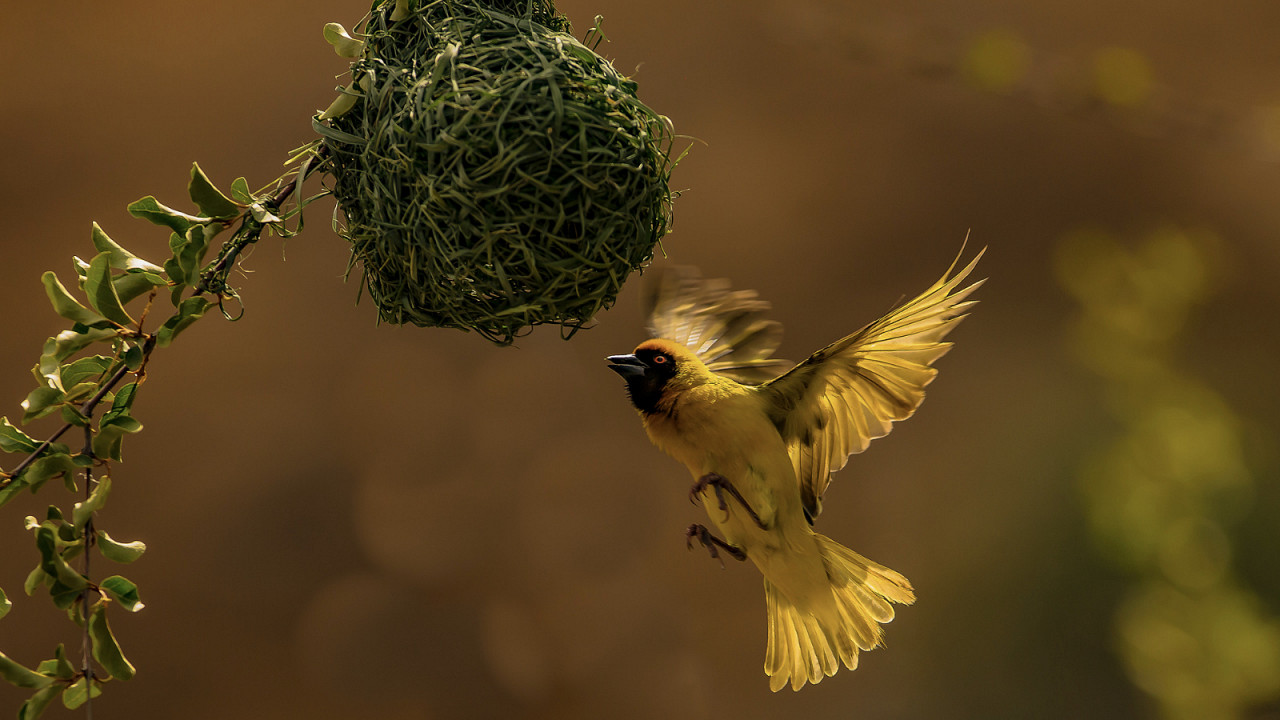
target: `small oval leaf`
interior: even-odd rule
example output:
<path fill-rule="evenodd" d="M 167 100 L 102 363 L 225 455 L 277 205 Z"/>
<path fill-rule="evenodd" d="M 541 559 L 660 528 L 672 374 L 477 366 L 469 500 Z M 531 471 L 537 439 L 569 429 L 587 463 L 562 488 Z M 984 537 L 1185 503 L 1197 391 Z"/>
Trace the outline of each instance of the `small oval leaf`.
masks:
<path fill-rule="evenodd" d="M 127 564 L 136 561 L 146 550 L 145 544 L 140 541 L 125 543 L 118 542 L 112 538 L 104 531 L 97 531 L 97 545 L 102 555 L 113 562 Z"/>
<path fill-rule="evenodd" d="M 136 612 L 144 608 L 144 604 L 140 601 L 137 586 L 126 578 L 117 575 L 106 578 L 100 583 L 99 587 L 124 608 L 131 612 Z"/>
<path fill-rule="evenodd" d="M 129 326 L 136 323 L 125 310 L 113 282 L 110 252 L 101 252 L 91 261 L 85 280 L 85 291 L 92 306 L 105 317 L 118 325 Z"/>
<path fill-rule="evenodd" d="M 351 36 L 343 25 L 336 23 L 328 23 L 324 28 L 324 37 L 332 46 L 336 54 L 342 57 L 352 59 L 360 57 L 364 48 L 364 42 Z"/>
<path fill-rule="evenodd" d="M 110 475 L 104 475 L 85 501 L 75 504 L 73 511 L 73 524 L 76 530 L 83 530 L 87 522 L 94 513 L 104 507 L 112 486 Z"/>
<path fill-rule="evenodd" d="M 28 453 L 35 451 L 39 444 L 36 440 L 11 424 L 5 416 L 0 421 L 0 450 L 9 453 L 21 452 Z"/>
<path fill-rule="evenodd" d="M 112 267 L 123 270 L 130 271 L 140 270 L 155 273 L 162 272 L 161 268 L 134 255 L 113 241 L 95 221 L 92 225 L 92 242 L 96 250 L 101 253 L 109 253 Z"/>
<path fill-rule="evenodd" d="M 160 203 L 152 196 L 147 196 L 130 204 L 127 208 L 128 212 L 135 217 L 147 220 L 155 224 L 167 227 L 183 236 L 192 225 L 207 222 L 209 218 L 202 218 L 183 213 Z"/>
<path fill-rule="evenodd" d="M 63 691 L 62 700 L 65 707 L 71 710 L 75 710 L 84 705 L 92 697 L 98 697 L 102 692 L 100 684 L 95 681 L 90 686 L 88 678 L 82 677 Z"/>
<path fill-rule="evenodd" d="M 205 215 L 214 218 L 232 218 L 240 214 L 239 207 L 219 190 L 213 184 L 197 163 L 194 163 L 191 172 L 191 178 L 188 188 L 190 197 Z"/>
<path fill-rule="evenodd" d="M 85 307 L 70 294 L 54 272 L 48 271 L 42 275 L 42 282 L 45 287 L 47 295 L 56 313 L 62 317 L 85 326 L 90 327 L 101 324 L 110 324 L 107 318 Z"/>
<path fill-rule="evenodd" d="M 90 634 L 93 640 L 93 656 L 112 677 L 123 680 L 131 679 L 136 673 L 134 666 L 125 658 L 110 629 L 106 616 L 106 604 L 98 604 L 89 619 L 89 626 Z"/>
<path fill-rule="evenodd" d="M 41 689 L 30 697 L 22 706 L 18 714 L 19 720 L 37 720 L 52 701 L 62 690 L 62 685 L 49 685 Z"/>
<path fill-rule="evenodd" d="M 0 652 L 0 676 L 12 685 L 25 688 L 44 688 L 53 682 L 52 678 L 39 674 L 12 660 Z"/>

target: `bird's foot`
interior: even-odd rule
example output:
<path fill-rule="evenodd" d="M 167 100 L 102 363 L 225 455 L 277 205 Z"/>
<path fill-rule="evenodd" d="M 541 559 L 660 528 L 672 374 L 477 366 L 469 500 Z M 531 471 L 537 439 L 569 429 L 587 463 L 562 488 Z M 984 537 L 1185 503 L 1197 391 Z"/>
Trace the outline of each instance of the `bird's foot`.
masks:
<path fill-rule="evenodd" d="M 724 477 L 716 473 L 708 473 L 700 478 L 694 485 L 690 492 L 690 502 L 696 502 L 697 498 L 709 487 L 714 489 L 717 498 L 719 509 L 727 512 L 727 505 L 724 495 L 725 491 L 735 498 L 747 512 L 760 529 L 768 529 L 754 510 L 747 502 L 736 488 Z"/>
<path fill-rule="evenodd" d="M 686 546 L 691 549 L 695 539 L 704 547 L 708 549 L 710 555 L 713 559 L 717 559 L 724 569 L 723 559 L 720 557 L 718 549 L 722 549 L 737 561 L 745 561 L 747 556 L 744 551 L 714 536 L 705 526 L 698 524 L 691 524 L 686 531 Z"/>

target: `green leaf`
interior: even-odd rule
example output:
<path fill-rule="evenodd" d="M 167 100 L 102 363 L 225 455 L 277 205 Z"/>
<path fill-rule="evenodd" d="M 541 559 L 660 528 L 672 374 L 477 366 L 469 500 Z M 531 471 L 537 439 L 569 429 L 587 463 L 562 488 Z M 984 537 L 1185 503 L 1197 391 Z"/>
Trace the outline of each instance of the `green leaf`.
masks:
<path fill-rule="evenodd" d="M 37 547 L 41 554 L 41 568 L 45 574 L 53 577 L 56 581 L 51 591 L 55 596 L 63 592 L 76 593 L 88 586 L 85 578 L 69 566 L 59 553 L 54 529 L 44 524 L 36 530 Z"/>
<path fill-rule="evenodd" d="M 83 332 L 75 330 L 66 330 L 47 340 L 43 349 L 42 362 L 44 356 L 51 356 L 58 362 L 65 360 L 89 345 L 115 337 L 117 332 L 112 327 L 102 329 L 87 329 Z"/>
<path fill-rule="evenodd" d="M 127 564 L 136 561 L 146 550 L 145 544 L 140 541 L 125 543 L 118 542 L 112 538 L 104 531 L 97 531 L 97 546 L 102 555 L 113 562 Z"/>
<path fill-rule="evenodd" d="M 126 433 L 135 433 L 139 431 L 143 428 L 142 424 L 130 415 L 119 415 L 111 420 L 109 427 L 113 428 L 117 428 Z"/>
<path fill-rule="evenodd" d="M 42 281 L 46 289 L 46 293 L 56 313 L 62 317 L 85 326 L 90 327 L 109 324 L 109 320 L 105 317 L 84 307 L 67 291 L 54 272 L 48 271 L 42 275 Z"/>
<path fill-rule="evenodd" d="M 335 53 L 341 57 L 352 59 L 360 57 L 364 47 L 364 42 L 354 38 L 350 35 L 343 25 L 336 23 L 328 23 L 324 28 L 324 37 L 333 47 Z"/>
<path fill-rule="evenodd" d="M 0 417 L 0 450 L 9 453 L 19 452 L 24 453 L 34 452 L 40 443 L 21 430 L 12 425 L 6 417 Z"/>
<path fill-rule="evenodd" d="M 75 271 L 80 279 L 80 286 L 83 287 L 84 279 L 87 276 L 89 268 L 89 263 L 83 260 L 78 256 L 73 256 L 73 267 Z"/>
<path fill-rule="evenodd" d="M 111 490 L 111 480 L 109 475 L 104 475 L 99 481 L 87 499 L 74 505 L 72 517 L 72 526 L 78 531 L 82 531 L 92 515 L 103 508 Z"/>
<path fill-rule="evenodd" d="M 152 196 L 147 196 L 130 204 L 127 209 L 131 215 L 171 229 L 180 235 L 184 235 L 191 226 L 207 222 L 209 218 L 193 216 L 168 207 L 160 203 Z"/>
<path fill-rule="evenodd" d="M 175 255 L 185 277 L 192 281 L 196 280 L 200 275 L 200 270 L 205 256 L 209 247 L 209 240 L 218 232 L 213 228 L 206 225 L 197 225 L 191 227 L 186 234 L 186 241 Z"/>
<path fill-rule="evenodd" d="M 91 517 L 104 506 L 111 490 L 111 481 L 110 476 L 103 476 L 85 501 L 76 503 L 73 510 L 73 525 L 76 530 L 82 530 Z"/>
<path fill-rule="evenodd" d="M 191 178 L 188 188 L 190 197 L 205 215 L 214 218 L 233 218 L 240 214 L 239 207 L 214 186 L 197 163 L 194 163 L 191 172 Z"/>
<path fill-rule="evenodd" d="M 138 590 L 135 584 L 119 575 L 106 578 L 100 583 L 99 587 L 124 608 L 132 613 L 143 609 L 144 605 L 139 599 Z"/>
<path fill-rule="evenodd" d="M 110 252 L 101 252 L 92 260 L 85 281 L 85 290 L 91 305 L 106 318 L 121 326 L 131 326 L 136 323 L 125 310 L 113 282 Z"/>
<path fill-rule="evenodd" d="M 170 237 L 170 250 L 173 256 L 164 261 L 163 270 L 175 284 L 173 295 L 173 305 L 177 305 L 182 285 L 190 282 L 193 278 L 187 276 L 178 258 L 187 241 L 185 234 L 172 233 Z"/>
<path fill-rule="evenodd" d="M 283 222 L 281 218 L 269 210 L 261 203 L 253 203 L 250 208 L 251 215 L 255 221 L 264 224 L 278 223 Z"/>
<path fill-rule="evenodd" d="M 72 678 L 76 675 L 76 670 L 66 657 L 64 644 L 59 644 L 55 651 L 55 658 L 41 662 L 37 668 L 37 672 L 44 675 L 64 680 L 68 680 Z"/>
<path fill-rule="evenodd" d="M 74 475 L 79 469 L 69 454 L 65 453 L 52 453 L 36 461 L 24 471 L 22 478 L 33 490 L 37 490 L 48 480 L 61 476 L 70 477 L 74 480 Z"/>
<path fill-rule="evenodd" d="M 83 590 L 77 590 L 66 585 L 55 579 L 49 589 L 51 600 L 56 608 L 66 611 L 69 619 L 79 624 L 79 612 L 75 607 L 76 601 L 83 598 Z"/>
<path fill-rule="evenodd" d="M 23 422 L 26 423 L 54 412 L 58 409 L 58 405 L 63 399 L 64 393 L 58 389 L 47 387 L 42 387 L 34 389 L 21 404 L 24 411 Z"/>
<path fill-rule="evenodd" d="M 133 345 L 128 348 L 124 355 L 124 362 L 129 371 L 136 372 L 141 369 L 145 356 L 141 345 Z"/>
<path fill-rule="evenodd" d="M 136 670 L 123 655 L 116 640 L 111 632 L 106 616 L 106 604 L 98 604 L 89 619 L 89 626 L 90 634 L 93 640 L 93 656 L 111 676 L 123 680 L 129 680 L 136 674 Z"/>
<path fill-rule="evenodd" d="M 122 414 L 114 418 L 109 422 L 100 422 L 98 432 L 93 441 L 92 446 L 95 456 L 118 461 L 122 460 L 121 450 L 123 435 L 139 432 L 143 427 L 140 422 L 128 415 Z"/>
<path fill-rule="evenodd" d="M 115 358 L 100 355 L 81 358 L 60 368 L 60 375 L 65 388 L 93 379 L 95 385 L 112 366 Z"/>
<path fill-rule="evenodd" d="M 179 333 L 202 316 L 211 304 L 207 299 L 198 296 L 185 299 L 179 307 L 178 312 L 166 321 L 157 332 L 157 345 L 161 347 L 167 347 Z"/>
<path fill-rule="evenodd" d="M 64 523 L 58 526 L 56 532 L 59 540 L 66 544 L 75 544 L 62 549 L 61 556 L 68 562 L 83 552 L 83 543 L 81 540 L 83 533 L 78 529 L 69 524 Z"/>
<path fill-rule="evenodd" d="M 332 102 L 330 106 L 319 115 L 318 120 L 323 121 L 342 116 L 351 110 L 357 104 L 361 97 L 356 91 L 348 86 L 339 88 L 339 96 Z"/>
<path fill-rule="evenodd" d="M 95 221 L 92 225 L 92 242 L 96 250 L 100 253 L 109 253 L 112 267 L 127 271 L 145 271 L 151 273 L 161 273 L 160 267 L 134 255 L 115 242 L 114 242 Z"/>
<path fill-rule="evenodd" d="M 95 681 L 90 686 L 88 678 L 82 677 L 63 691 L 62 700 L 65 707 L 70 710 L 75 710 L 84 705 L 92 697 L 98 697 L 102 692 L 100 684 Z"/>
<path fill-rule="evenodd" d="M 83 400 L 86 400 L 100 388 L 99 382 L 81 382 L 67 389 L 61 400 L 62 403 L 78 403 Z"/>
<path fill-rule="evenodd" d="M 55 652 L 55 664 L 56 662 L 55 676 L 61 678 L 69 678 L 75 676 L 76 670 L 66 656 L 64 644 L 60 643 Z"/>
<path fill-rule="evenodd" d="M 0 477 L 0 507 L 2 507 L 18 495 L 21 491 L 27 487 L 26 483 L 21 480 L 14 479 L 6 480 Z"/>
<path fill-rule="evenodd" d="M 54 339 L 50 338 L 46 342 L 38 363 L 34 370 L 38 382 L 57 389 L 66 390 L 62 383 L 60 360 L 50 352 L 56 347 Z"/>
<path fill-rule="evenodd" d="M 12 685 L 25 688 L 43 688 L 48 686 L 52 683 L 53 679 L 37 673 L 22 665 L 15 662 L 0 652 L 0 676 Z"/>
<path fill-rule="evenodd" d="M 51 579 L 43 570 L 41 566 L 37 566 L 29 574 L 24 583 L 24 591 L 27 596 L 32 596 L 37 589 Z"/>
<path fill-rule="evenodd" d="M 19 720 L 37 720 L 52 701 L 63 689 L 61 684 L 45 686 L 31 696 L 22 706 L 18 715 Z"/>
<path fill-rule="evenodd" d="M 245 177 L 239 177 L 233 181 L 231 186 L 232 196 L 236 202 L 246 205 L 253 203 L 255 199 L 247 184 Z"/>
<path fill-rule="evenodd" d="M 109 424 L 114 421 L 116 417 L 127 415 L 132 406 L 138 387 L 138 383 L 134 382 L 123 386 L 116 394 L 108 411 L 104 413 L 101 422 Z"/>
<path fill-rule="evenodd" d="M 160 274 L 144 271 L 129 271 L 115 277 L 113 281 L 117 293 L 122 303 L 127 303 L 136 298 L 151 291 L 155 287 L 167 285 L 168 281 Z M 157 272 L 163 272 L 161 268 L 157 268 Z"/>
<path fill-rule="evenodd" d="M 0 618 L 3 618 L 12 609 L 12 603 L 7 597 L 2 589 L 0 589 Z"/>
<path fill-rule="evenodd" d="M 82 427 L 89 425 L 89 418 L 83 413 L 73 404 L 62 404 L 60 410 L 64 421 L 75 426 Z"/>

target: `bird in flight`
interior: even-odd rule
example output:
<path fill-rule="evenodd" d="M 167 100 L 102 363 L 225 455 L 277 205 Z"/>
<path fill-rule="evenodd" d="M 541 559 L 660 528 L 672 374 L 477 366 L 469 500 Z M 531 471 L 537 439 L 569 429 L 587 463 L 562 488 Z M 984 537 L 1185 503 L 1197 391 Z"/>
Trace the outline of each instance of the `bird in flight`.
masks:
<path fill-rule="evenodd" d="M 935 284 L 878 320 L 820 350 L 796 366 L 771 356 L 781 340 L 782 324 L 764 317 L 770 306 L 751 291 L 733 291 L 726 280 L 703 280 L 693 268 L 672 268 L 663 275 L 650 299 L 649 338 L 629 354 L 608 357 L 610 367 L 625 379 L 627 391 L 653 444 L 686 466 L 694 478 L 690 498 L 703 503 L 712 527 L 694 523 L 685 531 L 687 544 L 699 543 L 723 564 L 722 553 L 740 561 L 750 559 L 763 574 L 769 635 L 764 668 L 774 692 L 790 684 L 794 691 L 836 673 L 841 663 L 853 670 L 860 652 L 881 644 L 882 624 L 894 619 L 892 603 L 912 604 L 916 596 L 905 576 L 867 559 L 812 529 L 833 472 L 916 411 L 937 371 L 931 365 L 953 345 L 943 340 L 976 301 L 967 299 L 984 281 L 961 287 L 986 249 L 956 273 L 959 257 Z"/>

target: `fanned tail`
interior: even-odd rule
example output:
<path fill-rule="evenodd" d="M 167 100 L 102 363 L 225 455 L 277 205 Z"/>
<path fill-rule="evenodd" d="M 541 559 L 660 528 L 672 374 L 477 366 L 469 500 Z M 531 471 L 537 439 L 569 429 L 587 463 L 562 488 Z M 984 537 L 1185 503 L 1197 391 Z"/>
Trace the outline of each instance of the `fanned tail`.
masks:
<path fill-rule="evenodd" d="M 872 649 L 882 643 L 882 624 L 891 621 L 895 614 L 891 603 L 910 604 L 915 600 L 913 588 L 904 576 L 864 557 L 820 534 L 815 533 L 834 598 L 833 607 L 817 613 L 802 610 L 793 605 L 787 596 L 766 579 L 765 584 L 768 625 L 768 645 L 764 670 L 770 678 L 770 689 L 775 692 L 789 684 L 796 692 L 808 682 L 815 684 L 837 672 L 841 663 L 851 670 L 857 668 L 859 651 Z"/>

